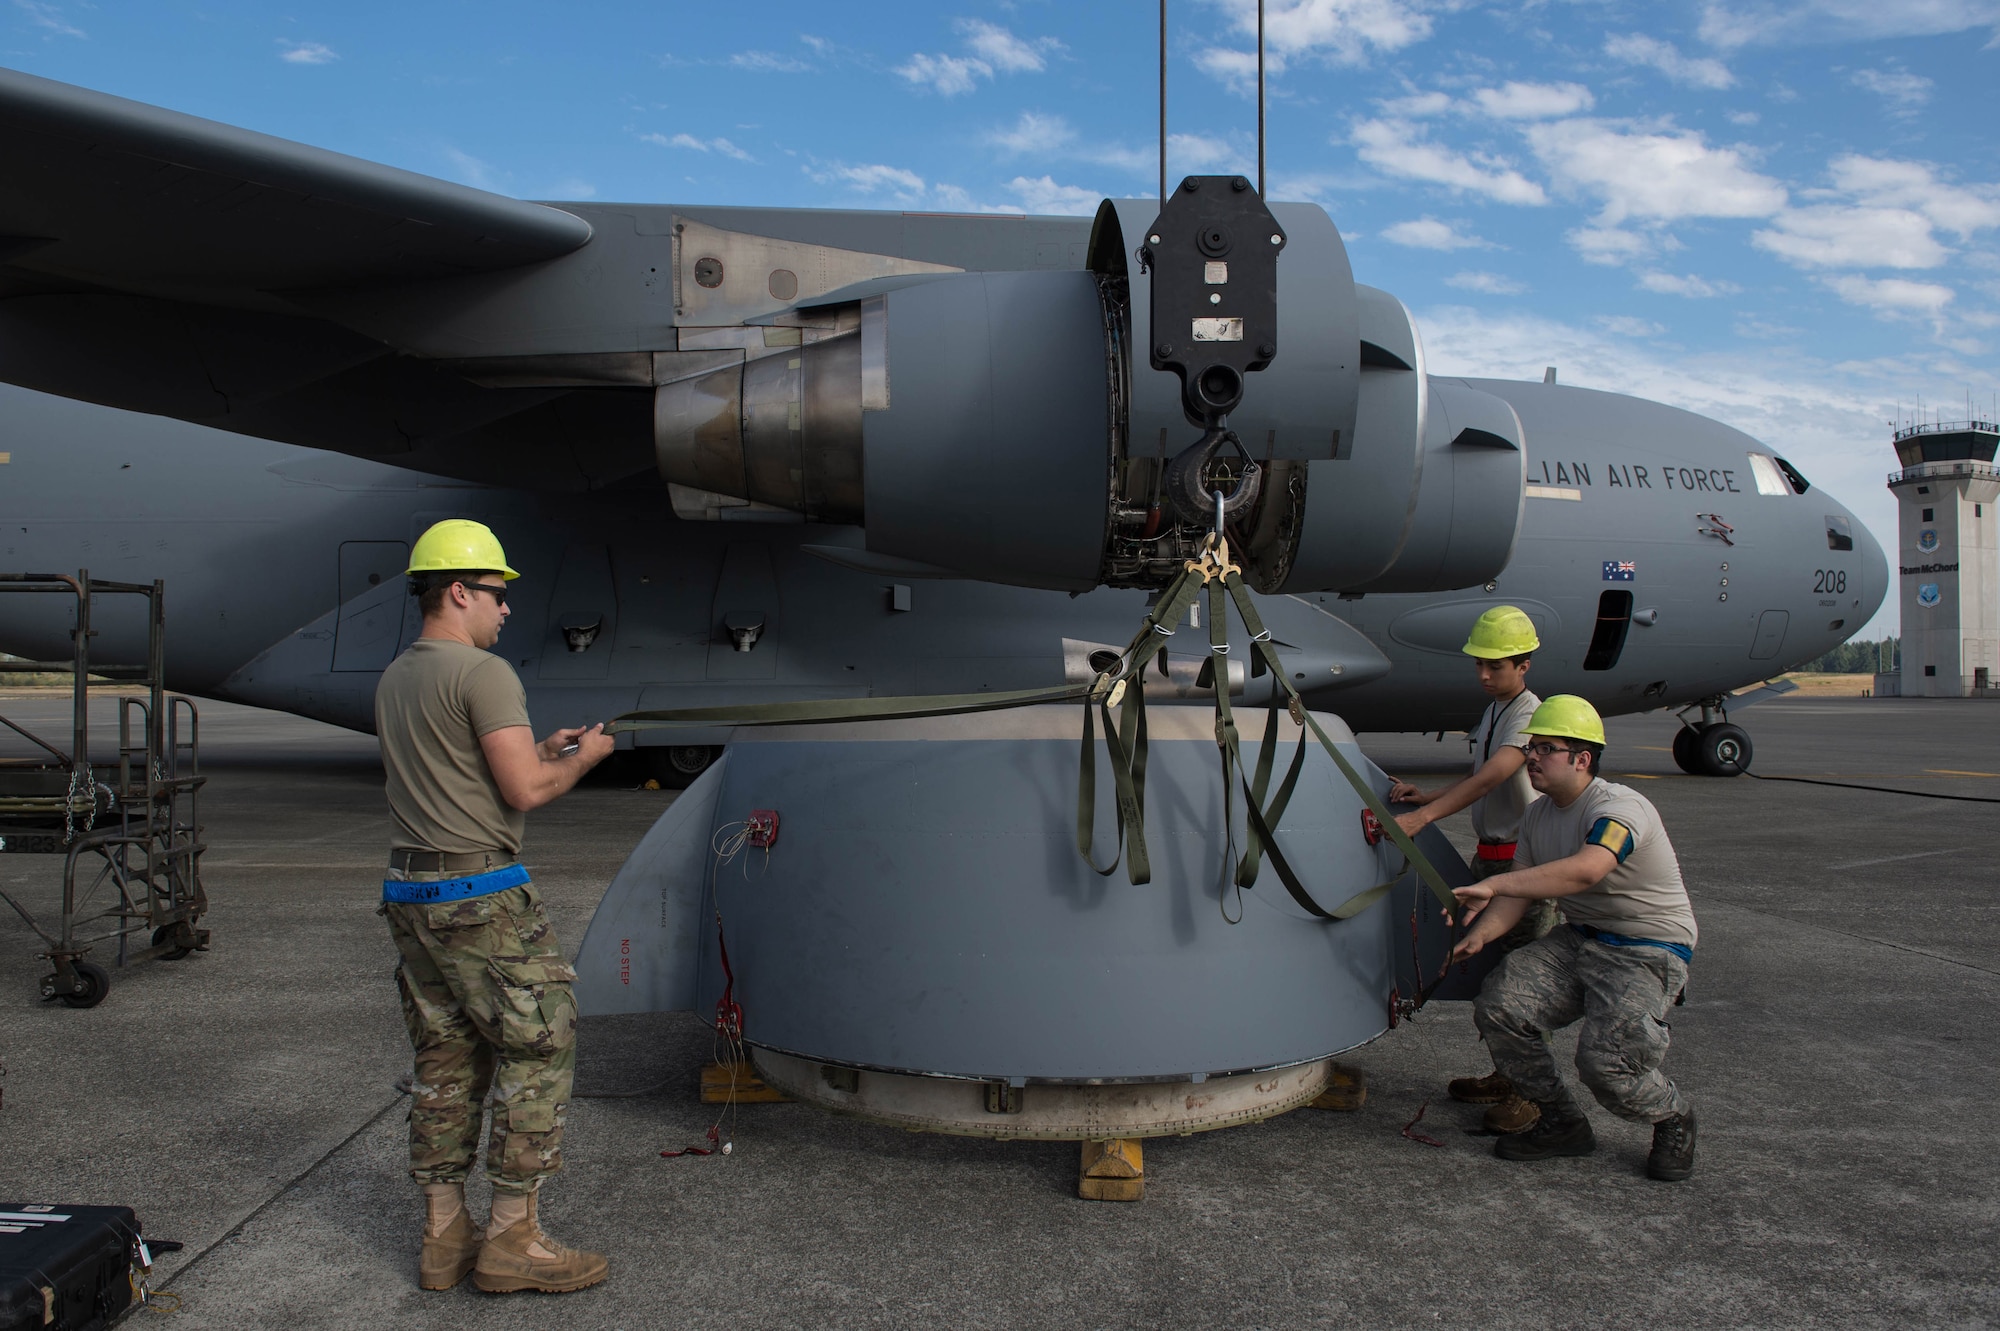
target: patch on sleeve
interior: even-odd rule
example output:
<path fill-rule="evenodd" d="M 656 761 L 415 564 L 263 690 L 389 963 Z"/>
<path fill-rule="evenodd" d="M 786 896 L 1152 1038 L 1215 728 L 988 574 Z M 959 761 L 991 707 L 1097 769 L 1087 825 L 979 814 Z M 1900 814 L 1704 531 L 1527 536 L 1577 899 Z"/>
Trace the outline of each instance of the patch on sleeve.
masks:
<path fill-rule="evenodd" d="M 1585 844 L 1599 846 L 1612 852 L 1620 864 L 1624 863 L 1634 849 L 1636 842 L 1634 835 L 1626 825 L 1611 817 L 1601 817 L 1594 823 Z"/>

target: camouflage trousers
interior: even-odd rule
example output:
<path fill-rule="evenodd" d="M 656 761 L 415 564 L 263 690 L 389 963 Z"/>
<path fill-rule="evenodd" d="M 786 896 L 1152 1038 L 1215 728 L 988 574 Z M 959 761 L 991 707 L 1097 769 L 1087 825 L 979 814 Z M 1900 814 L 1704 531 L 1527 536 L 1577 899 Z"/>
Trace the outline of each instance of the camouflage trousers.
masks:
<path fill-rule="evenodd" d="M 485 1169 L 496 1191 L 529 1194 L 561 1167 L 560 1148 L 573 1083 L 577 1010 L 570 988 L 576 974 L 563 958 L 535 887 L 529 884 L 488 895 L 436 904 L 385 903 L 383 910 L 402 958 L 396 973 L 404 1016 L 415 1054 L 410 1125 L 411 1176 L 421 1183 L 464 1181 L 475 1162 L 484 1104 L 491 1090 L 493 1115 Z M 419 882 L 458 875 L 414 873 L 398 876 Z"/>
<path fill-rule="evenodd" d="M 1671 1040 L 1665 1012 L 1688 978 L 1686 962 L 1660 947 L 1609 946 L 1564 927 L 1508 955 L 1486 980 L 1475 1003 L 1473 1018 L 1498 1068 L 1524 1097 L 1543 1103 L 1559 1103 L 1569 1098 L 1545 1035 L 1581 1020 L 1576 1065 L 1581 1080 L 1607 1110 L 1631 1120 L 1653 1124 L 1687 1110 L 1687 1099 L 1661 1069 Z"/>

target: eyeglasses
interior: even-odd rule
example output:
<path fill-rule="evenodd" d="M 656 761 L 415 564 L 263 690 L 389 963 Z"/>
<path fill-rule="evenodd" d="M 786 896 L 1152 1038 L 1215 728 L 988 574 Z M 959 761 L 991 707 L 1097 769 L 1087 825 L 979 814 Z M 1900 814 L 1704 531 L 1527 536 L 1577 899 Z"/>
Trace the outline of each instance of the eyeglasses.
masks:
<path fill-rule="evenodd" d="M 1545 742 L 1537 742 L 1520 746 L 1526 754 L 1545 759 L 1557 753 L 1575 753 L 1581 751 L 1570 747 L 1559 746 Z"/>
<path fill-rule="evenodd" d="M 469 582 L 462 582 L 457 584 L 464 587 L 468 590 L 485 592 L 494 596 L 496 607 L 504 607 L 506 603 L 507 591 L 504 585 L 498 586 Z"/>

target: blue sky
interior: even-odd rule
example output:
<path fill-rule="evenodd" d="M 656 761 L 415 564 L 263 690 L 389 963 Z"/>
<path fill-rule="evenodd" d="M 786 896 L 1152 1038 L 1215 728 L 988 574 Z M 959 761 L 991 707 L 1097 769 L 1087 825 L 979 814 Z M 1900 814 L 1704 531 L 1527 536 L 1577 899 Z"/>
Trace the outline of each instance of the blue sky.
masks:
<path fill-rule="evenodd" d="M 1435 371 L 1537 378 L 1552 363 L 1564 382 L 1642 394 L 1715 416 L 1764 439 L 1894 542 L 1889 420 L 1918 410 L 1990 415 L 2000 379 L 2000 160 L 1993 151 L 2000 85 L 2000 0 L 1865 0 L 1477 3 L 1460 0 L 1269 0 L 1270 195 L 1324 204 L 1348 239 L 1357 278 L 1398 294 L 1418 317 Z M 1089 212 L 1103 195 L 1151 194 L 1156 186 L 1157 8 L 1151 4 L 528 4 L 497 0 L 389 5 L 0 0 L 0 64 L 528 198 Z M 1253 167 L 1253 0 L 1172 0 L 1169 168 L 1177 174 Z M 1894 626 L 1893 603 L 1866 633 Z"/>

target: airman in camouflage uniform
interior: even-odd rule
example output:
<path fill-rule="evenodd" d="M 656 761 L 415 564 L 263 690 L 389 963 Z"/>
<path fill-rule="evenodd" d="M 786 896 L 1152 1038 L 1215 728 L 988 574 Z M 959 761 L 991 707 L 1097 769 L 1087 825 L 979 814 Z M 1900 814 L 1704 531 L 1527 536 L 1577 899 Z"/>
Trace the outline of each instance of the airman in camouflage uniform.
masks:
<path fill-rule="evenodd" d="M 505 580 L 516 578 L 492 532 L 476 522 L 450 520 L 434 526 L 417 541 L 408 573 L 424 614 L 423 635 L 385 670 L 376 694 L 376 720 L 395 831 L 381 907 L 400 955 L 396 976 L 415 1059 L 410 1122 L 411 1175 L 423 1188 L 428 1210 L 418 1268 L 423 1289 L 450 1289 L 469 1273 L 488 1292 L 576 1290 L 604 1279 L 609 1267 L 602 1255 L 565 1248 L 540 1230 L 536 1190 L 561 1167 L 561 1146 L 574 1072 L 577 1011 L 570 987 L 575 977 L 558 946 L 536 889 L 518 860 L 527 812 L 563 794 L 614 747 L 601 728 L 560 730 L 535 742 L 520 681 L 507 661 L 490 652 L 508 615 Z M 493 1115 L 486 1164 L 494 1195 L 489 1224 L 481 1230 L 466 1211 L 464 1194 L 489 1096 Z"/>
<path fill-rule="evenodd" d="M 1534 1128 L 1498 1140 L 1494 1153 L 1504 1159 L 1530 1160 L 1591 1154 L 1596 1144 L 1591 1124 L 1562 1082 L 1545 1036 L 1580 1020 L 1576 1065 L 1581 1079 L 1605 1109 L 1655 1128 L 1646 1174 L 1663 1181 L 1685 1180 L 1693 1171 L 1696 1124 L 1692 1103 L 1662 1069 L 1670 1041 L 1667 1012 L 1683 990 L 1697 937 L 1696 923 L 1671 843 L 1652 804 L 1630 788 L 1598 778 L 1606 735 L 1596 711 L 1582 698 L 1560 694 L 1545 701 L 1529 721 L 1526 770 L 1543 796 L 1523 814 L 1515 871 L 1455 890 L 1473 923 L 1455 953 L 1469 956 L 1503 936 L 1533 902 L 1558 898 L 1568 923 L 1507 955 L 1484 983 L 1473 1014 L 1498 1068 L 1541 1111 Z"/>

